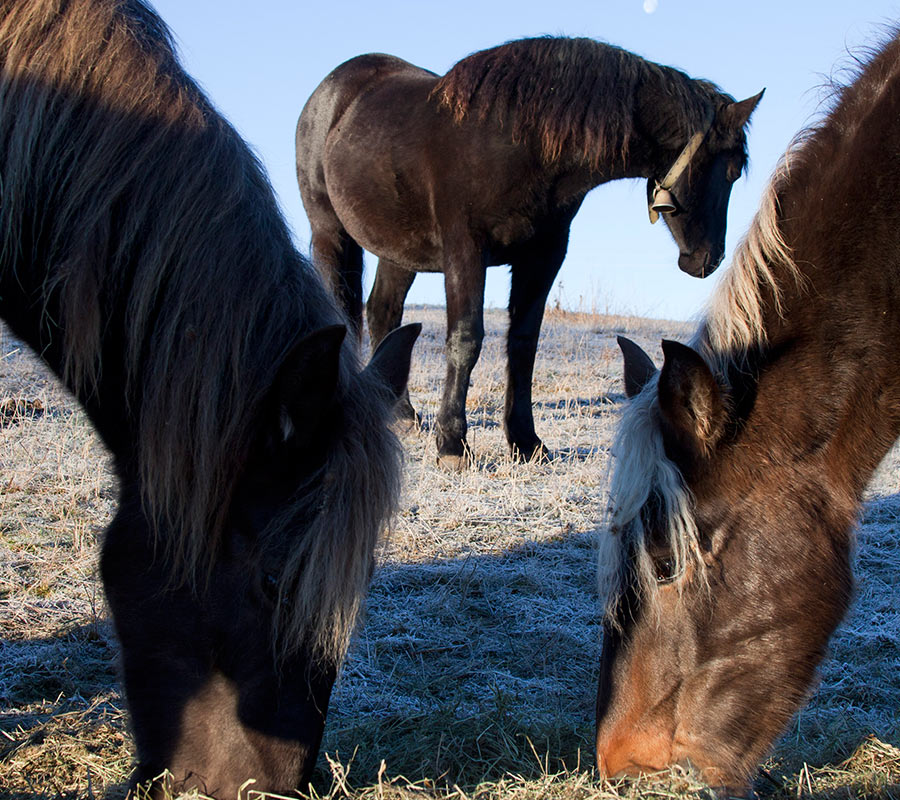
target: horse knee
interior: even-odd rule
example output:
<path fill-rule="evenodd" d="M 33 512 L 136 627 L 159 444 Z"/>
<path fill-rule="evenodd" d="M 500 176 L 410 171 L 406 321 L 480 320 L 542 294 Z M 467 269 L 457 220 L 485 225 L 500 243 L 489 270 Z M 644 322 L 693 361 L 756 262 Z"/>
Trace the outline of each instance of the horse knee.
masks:
<path fill-rule="evenodd" d="M 459 325 L 447 336 L 446 349 L 448 359 L 459 365 L 467 365 L 472 366 L 477 360 L 481 352 L 484 335 L 483 326 Z"/>

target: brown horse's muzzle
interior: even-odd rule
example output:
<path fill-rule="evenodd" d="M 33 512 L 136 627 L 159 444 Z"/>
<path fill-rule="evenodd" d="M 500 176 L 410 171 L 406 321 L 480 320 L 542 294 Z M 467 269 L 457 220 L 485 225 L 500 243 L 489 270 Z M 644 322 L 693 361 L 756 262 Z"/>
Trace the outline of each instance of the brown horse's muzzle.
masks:
<path fill-rule="evenodd" d="M 674 765 L 696 770 L 704 781 L 714 789 L 717 795 L 732 798 L 751 796 L 751 789 L 744 776 L 736 777 L 713 765 L 713 760 L 697 742 L 693 748 L 677 742 L 673 736 L 662 727 L 649 727 L 628 724 L 627 719 L 610 730 L 598 732 L 596 747 L 596 765 L 600 777 L 609 779 L 627 776 L 634 777 L 662 772 Z"/>
<path fill-rule="evenodd" d="M 671 759 L 671 737 L 661 730 L 648 730 L 640 728 L 626 729 L 626 725 L 621 725 L 605 735 L 598 735 L 596 749 L 596 764 L 601 777 L 612 778 L 625 775 L 634 776 L 665 770 Z"/>

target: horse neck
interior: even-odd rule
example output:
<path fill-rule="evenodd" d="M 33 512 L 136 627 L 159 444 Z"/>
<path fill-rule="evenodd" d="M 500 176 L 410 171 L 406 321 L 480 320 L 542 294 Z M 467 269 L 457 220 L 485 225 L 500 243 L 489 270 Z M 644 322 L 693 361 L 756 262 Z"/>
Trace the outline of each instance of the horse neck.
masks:
<path fill-rule="evenodd" d="M 602 183 L 625 178 L 660 178 L 671 168 L 673 160 L 673 153 L 681 150 L 705 122 L 706 101 L 698 84 L 688 79 L 688 90 L 694 94 L 695 108 L 689 111 L 678 98 L 672 96 L 671 85 L 676 80 L 675 71 L 667 67 L 648 64 L 646 74 L 631 98 L 631 121 L 618 128 L 616 135 L 606 137 L 602 144 L 602 157 L 594 159 L 587 157 L 578 146 L 561 153 L 555 164 L 556 179 L 567 182 L 573 193 L 583 194 Z"/>
<path fill-rule="evenodd" d="M 640 132 L 636 131 L 612 147 L 617 155 L 602 159 L 596 165 L 588 164 L 580 152 L 561 156 L 553 165 L 546 167 L 548 175 L 554 183 L 561 203 L 576 197 L 583 199 L 589 191 L 604 183 L 621 179 L 648 179 L 664 175 L 672 165 L 666 161 L 666 153 L 655 139 L 650 138 Z"/>
<path fill-rule="evenodd" d="M 651 65 L 634 96 L 634 129 L 629 145 L 629 173 L 620 177 L 643 178 L 662 177 L 672 165 L 672 152 L 682 149 L 694 134 L 703 129 L 710 103 L 699 82 L 688 79 L 686 86 L 679 86 L 679 73 L 669 67 Z"/>
<path fill-rule="evenodd" d="M 900 251 L 900 236 L 892 220 L 889 202 L 872 198 L 871 172 L 865 152 L 851 153 L 821 176 L 800 165 L 793 175 L 803 188 L 785 192 L 780 201 L 785 237 L 800 274 L 784 263 L 771 265 L 779 298 L 772 287 L 763 290 L 765 343 L 751 359 L 759 380 L 749 387 L 752 400 L 741 442 L 764 452 L 767 462 L 808 469 L 813 479 L 824 479 L 858 502 L 873 472 L 900 433 L 900 366 L 893 351 L 900 325 L 900 267 L 889 255 Z M 895 175 L 900 180 L 900 161 L 897 157 Z M 829 164 L 816 158 L 815 164 Z"/>

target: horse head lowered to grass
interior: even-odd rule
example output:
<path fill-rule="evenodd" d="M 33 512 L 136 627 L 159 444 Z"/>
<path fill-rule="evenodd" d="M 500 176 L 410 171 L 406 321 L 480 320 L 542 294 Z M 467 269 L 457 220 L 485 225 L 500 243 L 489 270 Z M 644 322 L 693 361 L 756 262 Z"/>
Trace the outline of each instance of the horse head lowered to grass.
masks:
<path fill-rule="evenodd" d="M 314 262 L 333 284 L 351 318 L 362 328 L 362 248 L 380 257 L 374 285 L 365 309 L 373 345 L 401 323 L 404 301 L 417 272 L 444 272 L 447 310 L 447 372 L 436 428 L 438 461 L 450 469 L 464 467 L 467 457 L 465 403 L 471 374 L 482 346 L 485 269 L 493 265 L 511 265 L 505 429 L 512 453 L 527 460 L 547 453 L 534 428 L 531 396 L 534 361 L 546 299 L 566 253 L 570 225 L 588 190 L 618 178 L 646 178 L 651 221 L 662 214 L 679 248 L 679 267 L 691 275 L 711 274 L 724 256 L 727 207 L 732 185 L 747 164 L 745 127 L 762 94 L 738 103 L 709 83 L 595 40 L 545 37 L 515 41 L 468 56 L 441 77 L 392 56 L 371 53 L 349 60 L 326 77 L 306 103 L 297 126 L 297 173 L 302 199 L 311 224 Z"/>
<path fill-rule="evenodd" d="M 900 150 L 889 145 L 900 137 L 900 39 L 894 38 L 869 60 L 852 84 L 840 90 L 829 114 L 791 147 L 771 182 L 759 212 L 690 347 L 672 341 L 663 342 L 664 363 L 660 371 L 636 345 L 623 339 L 626 391 L 632 398 L 617 433 L 611 489 L 611 529 L 601 564 L 610 590 L 597 702 L 597 761 L 604 775 L 652 771 L 677 763 L 694 764 L 711 784 L 739 790 L 805 699 L 830 637 L 846 612 L 852 592 L 851 549 L 863 492 L 875 468 L 900 433 L 900 237 L 895 218 L 900 180 Z"/>
<path fill-rule="evenodd" d="M 386 340 L 365 370 L 358 366 L 355 337 L 345 338 L 344 317 L 314 269 L 297 254 L 258 161 L 176 62 L 167 28 L 142 0 L 6 0 L 0 10 L 0 314 L 14 332 L 41 356 L 78 398 L 109 451 L 120 483 L 118 509 L 104 537 L 100 570 L 121 647 L 122 671 L 138 757 L 135 781 L 156 796 L 192 788 L 229 800 L 242 796 L 241 787 L 285 793 L 302 786 L 314 767 L 332 686 L 367 585 L 376 541 L 395 504 L 399 479 L 399 447 L 388 427 L 396 400 L 404 390 L 415 325 Z"/>

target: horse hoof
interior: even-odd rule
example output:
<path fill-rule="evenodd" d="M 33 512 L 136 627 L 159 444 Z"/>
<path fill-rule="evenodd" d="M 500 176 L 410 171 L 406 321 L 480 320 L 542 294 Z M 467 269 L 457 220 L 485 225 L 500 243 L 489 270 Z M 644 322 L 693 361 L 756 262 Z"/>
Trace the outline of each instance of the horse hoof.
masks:
<path fill-rule="evenodd" d="M 444 471 L 454 473 L 460 473 L 465 471 L 468 467 L 468 459 L 465 455 L 439 454 L 437 457 L 437 465 Z"/>
<path fill-rule="evenodd" d="M 517 462 L 532 464 L 544 464 L 549 463 L 552 459 L 552 455 L 546 446 L 539 441 L 538 444 L 526 449 L 524 449 L 512 444 L 511 451 L 512 458 Z"/>

